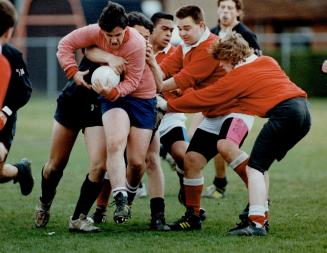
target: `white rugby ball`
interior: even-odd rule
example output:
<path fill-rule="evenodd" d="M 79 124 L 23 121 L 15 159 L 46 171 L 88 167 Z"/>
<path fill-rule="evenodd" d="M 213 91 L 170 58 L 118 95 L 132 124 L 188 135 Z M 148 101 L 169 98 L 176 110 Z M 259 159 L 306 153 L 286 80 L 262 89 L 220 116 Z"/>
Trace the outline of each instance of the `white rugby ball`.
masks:
<path fill-rule="evenodd" d="M 107 88 L 111 88 L 117 86 L 120 81 L 120 76 L 116 74 L 112 68 L 108 66 L 100 66 L 94 71 L 91 77 L 91 83 L 93 84 L 98 80 L 100 84 Z"/>

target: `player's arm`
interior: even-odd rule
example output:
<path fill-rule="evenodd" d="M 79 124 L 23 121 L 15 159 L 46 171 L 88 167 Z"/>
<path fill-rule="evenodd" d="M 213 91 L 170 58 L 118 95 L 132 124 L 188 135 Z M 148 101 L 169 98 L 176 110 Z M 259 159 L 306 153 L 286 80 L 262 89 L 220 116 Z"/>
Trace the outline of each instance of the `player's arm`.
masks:
<path fill-rule="evenodd" d="M 217 71 L 218 62 L 209 54 L 207 47 L 197 48 L 192 55 L 192 61 L 188 64 L 184 66 L 180 71 L 173 76 L 173 80 L 167 81 L 167 85 L 172 87 L 175 83 L 177 87 L 181 89 L 182 91 L 194 87 L 206 79 L 216 71 Z M 164 85 L 165 87 L 165 82 Z"/>
<path fill-rule="evenodd" d="M 84 79 L 84 75 L 88 74 L 88 70 L 86 71 L 79 71 L 75 57 L 75 52 L 76 50 L 89 47 L 93 45 L 97 45 L 98 41 L 97 40 L 99 36 L 100 29 L 98 25 L 88 25 L 90 26 L 83 27 L 75 30 L 64 37 L 60 41 L 58 45 L 57 57 L 60 65 L 63 69 L 68 79 L 73 79 L 76 85 L 82 85 L 85 87 L 90 89 L 91 87 Z"/>
<path fill-rule="evenodd" d="M 32 90 L 32 85 L 28 71 L 28 70 L 22 56 L 22 53 L 13 47 L 9 45 L 5 45 L 3 48 L 3 55 L 6 56 L 10 63 L 11 67 L 12 73 L 9 84 L 2 110 L 5 114 L 9 117 L 20 108 L 24 106 L 29 100 L 31 96 Z"/>
<path fill-rule="evenodd" d="M 323 60 L 325 61 L 322 63 L 321 69 L 323 73 L 327 73 L 327 60 Z"/>
<path fill-rule="evenodd" d="M 172 77 L 168 79 L 164 81 L 163 80 L 163 84 L 162 91 L 167 91 L 174 90 L 179 88 L 175 81 L 173 77 Z"/>
<path fill-rule="evenodd" d="M 160 68 L 162 72 L 163 80 L 167 79 L 171 77 L 182 69 L 183 65 L 183 55 L 181 46 L 178 46 L 174 52 L 166 57 L 164 59 L 160 64 Z"/>
<path fill-rule="evenodd" d="M 234 98 L 244 91 L 240 89 L 243 87 L 239 85 L 239 81 L 237 78 L 233 77 L 230 78 L 224 77 L 217 81 L 217 82 L 202 89 L 197 90 L 191 89 L 180 97 L 173 99 L 169 100 L 167 105 L 168 111 L 176 112 L 180 112 L 191 113 L 201 112 L 217 107 L 221 107 L 228 104 L 237 102 Z"/>
<path fill-rule="evenodd" d="M 115 73 L 119 75 L 126 72 L 126 64 L 129 62 L 123 58 L 119 56 L 116 56 L 97 47 L 90 47 L 85 49 L 85 55 L 90 61 L 98 63 L 107 64 L 114 69 Z"/>
<path fill-rule="evenodd" d="M 160 93 L 162 91 L 163 83 L 163 73 L 156 61 L 155 57 L 154 56 L 151 44 L 147 43 L 146 56 L 146 61 L 148 65 L 153 73 L 155 79 L 157 91 L 157 93 Z"/>

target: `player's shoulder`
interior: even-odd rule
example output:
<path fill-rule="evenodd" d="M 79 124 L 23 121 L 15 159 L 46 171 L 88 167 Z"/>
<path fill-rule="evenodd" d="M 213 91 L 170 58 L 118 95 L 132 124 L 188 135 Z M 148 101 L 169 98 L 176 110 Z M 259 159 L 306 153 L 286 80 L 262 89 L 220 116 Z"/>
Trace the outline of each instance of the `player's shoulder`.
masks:
<path fill-rule="evenodd" d="M 13 57 L 21 57 L 22 53 L 17 49 L 11 45 L 9 44 L 5 44 L 2 48 L 2 52 L 5 57 L 10 61 Z"/>
<path fill-rule="evenodd" d="M 240 22 L 232 29 L 238 33 L 243 34 L 241 35 L 248 34 L 255 35 L 253 31 L 243 23 L 241 22 Z"/>

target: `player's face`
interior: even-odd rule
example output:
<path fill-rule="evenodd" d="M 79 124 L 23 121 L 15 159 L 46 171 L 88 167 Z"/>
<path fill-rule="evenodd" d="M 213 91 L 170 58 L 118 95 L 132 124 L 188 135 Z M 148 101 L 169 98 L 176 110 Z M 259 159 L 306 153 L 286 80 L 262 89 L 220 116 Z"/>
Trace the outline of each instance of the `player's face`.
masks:
<path fill-rule="evenodd" d="M 157 44 L 159 47 L 163 49 L 164 48 L 168 45 L 171 39 L 173 30 L 174 28 L 174 24 L 172 20 L 166 19 L 160 19 L 154 28 L 151 38 L 153 44 Z"/>
<path fill-rule="evenodd" d="M 127 29 L 123 29 L 120 27 L 116 27 L 110 32 L 103 31 L 106 40 L 109 45 L 109 47 L 113 49 L 117 49 L 122 45 L 126 30 Z"/>
<path fill-rule="evenodd" d="M 235 2 L 231 0 L 225 0 L 227 1 L 222 1 L 218 7 L 217 12 L 218 17 L 220 25 L 224 26 L 225 27 L 229 27 L 234 26 L 237 21 L 238 17 L 240 16 L 241 12 L 240 10 L 237 10 Z"/>
<path fill-rule="evenodd" d="M 150 35 L 150 31 L 143 26 L 137 25 L 136 25 L 132 28 L 135 28 L 145 39 L 146 40 L 148 41 L 149 38 L 151 34 Z"/>
<path fill-rule="evenodd" d="M 179 34 L 184 43 L 188 45 L 192 45 L 198 42 L 205 30 L 205 25 L 203 21 L 202 21 L 198 24 L 197 25 L 191 17 L 186 17 L 186 18 L 178 20 L 178 25 Z"/>
<path fill-rule="evenodd" d="M 230 61 L 222 60 L 220 60 L 220 65 L 219 63 L 220 67 L 221 67 L 227 72 L 229 72 L 233 70 L 234 68 L 234 67 L 231 63 Z"/>

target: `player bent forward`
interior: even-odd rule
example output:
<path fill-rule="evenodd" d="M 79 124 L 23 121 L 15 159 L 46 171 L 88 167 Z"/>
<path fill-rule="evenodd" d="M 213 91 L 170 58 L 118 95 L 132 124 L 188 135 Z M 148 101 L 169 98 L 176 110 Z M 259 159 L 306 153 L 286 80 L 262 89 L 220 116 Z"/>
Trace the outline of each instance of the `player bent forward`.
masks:
<path fill-rule="evenodd" d="M 248 186 L 249 206 L 248 223 L 230 230 L 229 235 L 255 235 L 262 236 L 266 235 L 265 223 L 268 218 L 268 213 L 265 213 L 265 204 L 267 203 L 268 187 L 264 177 L 274 160 L 281 161 L 288 151 L 308 133 L 311 125 L 311 119 L 307 103 L 307 93 L 290 81 L 290 80 L 273 58 L 266 56 L 257 57 L 249 47 L 247 42 L 238 34 L 234 32 L 224 38 L 214 42 L 211 48 L 214 58 L 220 61 L 221 66 L 229 73 L 213 85 L 200 90 L 194 90 L 175 100 L 168 103 L 168 111 L 196 112 L 210 109 L 220 115 L 224 115 L 234 112 L 250 114 L 268 118 L 267 122 L 263 127 L 256 139 L 247 164 L 246 171 L 248 178 Z M 185 171 L 187 175 L 192 175 L 193 171 Z M 188 207 L 193 208 L 193 202 Z M 185 198 L 190 198 L 188 193 Z"/>

